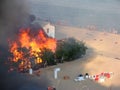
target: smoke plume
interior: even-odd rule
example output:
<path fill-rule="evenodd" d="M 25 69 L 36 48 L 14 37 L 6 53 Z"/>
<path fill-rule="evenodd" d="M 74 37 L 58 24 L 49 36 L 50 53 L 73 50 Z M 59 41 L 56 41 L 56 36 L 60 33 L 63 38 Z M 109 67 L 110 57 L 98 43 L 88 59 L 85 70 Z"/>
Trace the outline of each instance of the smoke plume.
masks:
<path fill-rule="evenodd" d="M 6 40 L 8 36 L 12 36 L 12 34 L 14 34 L 17 29 L 15 29 L 23 25 L 26 21 L 29 13 L 28 14 L 29 10 L 28 8 L 25 0 L 1 0 L 0 3 L 0 45 L 6 45 Z"/>
<path fill-rule="evenodd" d="M 18 31 L 21 26 L 25 26 L 29 25 L 29 5 L 27 5 L 27 1 L 25 0 L 0 0 L 0 90 L 34 90 L 46 90 L 44 89 L 40 89 L 47 86 L 46 82 L 48 82 L 47 79 L 44 79 L 45 77 L 40 81 L 40 79 L 32 77 L 32 78 L 29 76 L 25 76 L 15 72 L 8 73 L 8 66 L 4 65 L 3 62 L 7 60 L 8 50 L 8 38 L 14 38 L 15 35 Z"/>

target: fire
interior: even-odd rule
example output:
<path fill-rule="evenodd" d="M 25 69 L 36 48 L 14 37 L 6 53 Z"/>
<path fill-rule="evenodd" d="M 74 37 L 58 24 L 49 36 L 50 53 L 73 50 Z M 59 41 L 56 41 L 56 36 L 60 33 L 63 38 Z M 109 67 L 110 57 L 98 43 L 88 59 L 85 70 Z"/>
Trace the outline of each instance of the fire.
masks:
<path fill-rule="evenodd" d="M 34 60 L 34 64 L 42 63 L 44 61 L 41 58 L 41 54 L 42 50 L 46 48 L 46 49 L 50 49 L 53 52 L 55 52 L 56 48 L 56 39 L 51 38 L 46 35 L 43 30 L 40 30 L 37 32 L 38 31 L 32 32 L 31 31 L 28 27 L 28 29 L 20 29 L 19 33 L 16 39 L 17 40 L 11 41 L 9 43 L 10 52 L 12 55 L 13 56 L 9 59 L 13 62 L 20 62 L 19 67 L 21 70 L 31 68 L 31 64 L 32 64 Z M 36 32 L 38 33 L 35 33 Z"/>

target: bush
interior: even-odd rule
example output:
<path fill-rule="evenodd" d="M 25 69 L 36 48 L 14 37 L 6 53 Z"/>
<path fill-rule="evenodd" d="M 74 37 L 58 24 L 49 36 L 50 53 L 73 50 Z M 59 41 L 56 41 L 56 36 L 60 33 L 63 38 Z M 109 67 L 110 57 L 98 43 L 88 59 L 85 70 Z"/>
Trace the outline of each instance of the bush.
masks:
<path fill-rule="evenodd" d="M 83 55 L 85 55 L 87 47 L 84 45 L 86 44 L 81 41 L 78 41 L 73 38 L 69 38 L 58 42 L 57 49 L 55 55 L 56 53 L 56 57 L 59 61 L 57 62 L 61 62 L 61 60 L 64 61 L 70 61 L 80 57 Z"/>
<path fill-rule="evenodd" d="M 44 49 L 42 52 L 42 56 L 41 57 L 44 63 L 47 63 L 47 65 L 55 65 L 56 63 L 56 62 L 54 58 L 54 54 L 51 50 L 47 49 Z"/>

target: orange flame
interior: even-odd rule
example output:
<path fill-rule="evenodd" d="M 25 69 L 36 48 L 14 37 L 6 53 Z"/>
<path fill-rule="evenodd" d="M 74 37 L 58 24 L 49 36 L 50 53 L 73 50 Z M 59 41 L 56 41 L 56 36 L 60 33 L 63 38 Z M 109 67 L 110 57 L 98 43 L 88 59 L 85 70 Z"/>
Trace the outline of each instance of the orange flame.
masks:
<path fill-rule="evenodd" d="M 35 62 L 34 62 L 35 64 L 40 63 L 42 63 L 42 58 L 41 60 L 40 54 L 41 52 L 44 48 L 49 49 L 53 52 L 55 52 L 56 48 L 56 39 L 50 38 L 46 36 L 43 30 L 39 30 L 39 32 L 38 33 L 34 35 L 35 34 L 30 32 L 32 31 L 28 28 L 29 29 L 21 29 L 18 35 L 17 40 L 13 41 L 14 42 L 10 42 L 9 48 L 10 46 L 10 52 L 12 53 L 13 57 L 12 59 L 11 57 L 11 61 L 16 62 L 20 61 L 19 68 L 23 69 L 26 68 L 24 69 L 29 68 L 31 68 L 31 63 L 30 58 L 35 57 Z M 26 50 L 23 50 L 24 49 Z"/>

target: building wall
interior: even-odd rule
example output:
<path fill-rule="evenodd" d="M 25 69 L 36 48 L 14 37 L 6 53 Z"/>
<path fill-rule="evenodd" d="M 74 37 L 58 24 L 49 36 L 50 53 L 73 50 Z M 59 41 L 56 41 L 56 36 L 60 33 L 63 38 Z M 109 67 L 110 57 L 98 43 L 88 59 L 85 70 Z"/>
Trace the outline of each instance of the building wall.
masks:
<path fill-rule="evenodd" d="M 55 38 L 55 26 L 54 26 L 49 23 L 47 24 L 43 27 L 43 28 L 46 33 L 49 37 Z"/>

